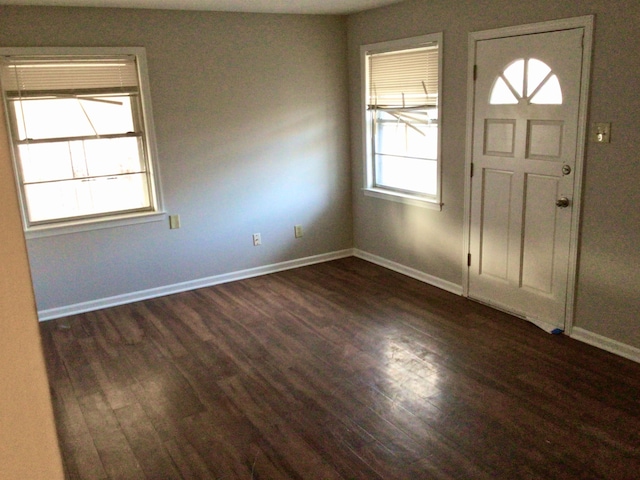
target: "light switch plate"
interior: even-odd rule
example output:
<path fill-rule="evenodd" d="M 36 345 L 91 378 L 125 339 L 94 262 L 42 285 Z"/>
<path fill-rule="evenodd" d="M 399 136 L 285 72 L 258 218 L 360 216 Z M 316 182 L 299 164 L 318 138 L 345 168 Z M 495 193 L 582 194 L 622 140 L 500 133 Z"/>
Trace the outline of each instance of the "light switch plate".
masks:
<path fill-rule="evenodd" d="M 170 229 L 179 229 L 180 227 L 180 216 L 178 215 L 170 215 L 169 218 Z"/>
<path fill-rule="evenodd" d="M 611 127 L 611 123 L 595 123 L 593 129 L 593 141 L 597 143 L 610 143 Z"/>

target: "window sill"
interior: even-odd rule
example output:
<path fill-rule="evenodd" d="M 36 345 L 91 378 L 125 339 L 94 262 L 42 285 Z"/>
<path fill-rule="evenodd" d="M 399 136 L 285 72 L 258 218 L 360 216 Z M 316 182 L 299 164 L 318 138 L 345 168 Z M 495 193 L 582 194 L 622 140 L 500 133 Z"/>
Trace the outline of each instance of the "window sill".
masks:
<path fill-rule="evenodd" d="M 443 204 L 434 200 L 412 195 L 380 189 L 372 188 L 364 188 L 363 191 L 364 195 L 404 204 L 441 211 Z"/>
<path fill-rule="evenodd" d="M 162 221 L 166 219 L 166 212 L 146 212 L 144 213 L 133 214 L 86 221 L 67 222 L 62 224 L 31 227 L 25 231 L 25 238 L 30 239 L 71 234 L 81 232 L 125 226 L 139 224 Z"/>

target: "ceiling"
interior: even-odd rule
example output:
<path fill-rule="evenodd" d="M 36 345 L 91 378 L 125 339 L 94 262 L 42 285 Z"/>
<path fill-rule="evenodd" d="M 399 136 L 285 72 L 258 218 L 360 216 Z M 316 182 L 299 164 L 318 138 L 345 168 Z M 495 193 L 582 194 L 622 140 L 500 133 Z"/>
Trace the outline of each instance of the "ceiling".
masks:
<path fill-rule="evenodd" d="M 139 8 L 222 11 L 267 13 L 310 14 L 347 14 L 392 4 L 398 3 L 403 0 L 0 0 L 0 5 L 37 5 L 60 6 L 107 7 L 132 8 Z"/>

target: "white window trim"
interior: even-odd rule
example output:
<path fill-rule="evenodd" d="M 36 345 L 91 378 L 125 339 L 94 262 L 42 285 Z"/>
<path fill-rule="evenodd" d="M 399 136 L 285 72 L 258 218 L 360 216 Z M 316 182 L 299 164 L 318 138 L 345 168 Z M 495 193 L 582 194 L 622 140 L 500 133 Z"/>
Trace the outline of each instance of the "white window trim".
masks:
<path fill-rule="evenodd" d="M 147 70 L 146 51 L 144 47 L 10 47 L 0 49 L 0 56 L 69 55 L 135 55 L 138 69 L 141 102 L 147 151 L 147 160 L 149 172 L 152 203 L 152 209 L 148 211 L 119 214 L 108 214 L 94 217 L 40 225 L 29 226 L 21 188 L 17 175 L 14 175 L 18 194 L 25 235 L 27 239 L 61 235 L 79 232 L 161 221 L 166 218 L 162 197 L 160 177 L 157 161 L 157 154 L 156 139 L 150 95 L 150 86 Z M 14 143 L 10 141 L 14 166 L 14 171 L 18 171 L 17 156 L 13 151 Z M 5 101 L 4 109 L 6 125 L 10 126 L 9 109 Z M 10 136 L 9 127 L 7 131 Z"/>
<path fill-rule="evenodd" d="M 95 218 L 89 220 L 64 222 L 43 226 L 35 226 L 25 229 L 25 239 L 31 239 L 63 235 L 118 227 L 163 221 L 167 219 L 167 214 L 161 210 L 154 212 L 142 212 L 133 214 L 111 215 L 107 217 Z"/>
<path fill-rule="evenodd" d="M 442 32 L 408 38 L 365 45 L 360 46 L 361 90 L 362 138 L 363 146 L 363 160 L 364 186 L 362 190 L 364 195 L 400 203 L 432 209 L 442 210 L 442 158 L 441 154 L 442 124 L 442 92 L 443 36 Z M 438 43 L 438 90 L 439 100 L 438 111 L 437 182 L 437 196 L 427 198 L 398 191 L 375 187 L 373 183 L 374 174 L 371 141 L 371 126 L 368 120 L 366 107 L 368 91 L 367 58 L 367 53 L 390 51 L 410 48 L 434 42 Z"/>
<path fill-rule="evenodd" d="M 362 189 L 365 196 L 377 198 L 399 203 L 425 208 L 437 210 L 442 210 L 443 205 L 439 200 L 435 200 L 431 198 L 426 198 L 415 195 L 411 195 L 407 193 L 398 192 L 374 187 L 365 187 Z"/>

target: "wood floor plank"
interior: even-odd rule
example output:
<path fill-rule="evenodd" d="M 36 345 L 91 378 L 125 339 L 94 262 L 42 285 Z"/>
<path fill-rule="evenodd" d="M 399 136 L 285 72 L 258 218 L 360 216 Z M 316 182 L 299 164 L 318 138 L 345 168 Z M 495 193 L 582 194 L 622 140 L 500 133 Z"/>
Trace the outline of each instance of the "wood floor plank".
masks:
<path fill-rule="evenodd" d="M 147 478 L 176 479 L 181 479 L 182 475 L 177 470 L 169 453 L 165 448 L 162 441 L 140 405 L 135 403 L 115 410 L 114 412 L 120 426 L 134 454 Z"/>
<path fill-rule="evenodd" d="M 115 410 L 134 403 L 134 398 L 130 391 L 129 387 L 134 381 L 128 374 L 122 364 L 106 355 L 105 356 L 94 338 L 83 338 L 78 340 L 79 345 L 88 361 L 92 371 L 100 388 L 111 408 Z"/>
<path fill-rule="evenodd" d="M 116 417 L 100 393 L 81 397 L 79 402 L 101 461 L 109 479 L 143 479 L 147 478 L 142 469 L 124 434 Z"/>
<path fill-rule="evenodd" d="M 57 420 L 58 432 L 66 471 L 68 478 L 80 479 L 87 478 L 104 479 L 108 478 L 88 427 L 70 382 L 57 381 L 52 389 L 52 393 L 54 409 L 54 414 Z"/>
<path fill-rule="evenodd" d="M 316 476 L 327 480 L 340 478 L 339 473 L 330 465 L 326 463 L 320 454 L 304 441 L 292 426 L 269 405 L 262 393 L 254 390 L 255 385 L 248 386 L 238 378 L 223 380 L 223 388 L 229 396 L 235 399 L 237 405 L 241 404 L 244 412 L 249 420 L 263 435 L 270 448 L 266 453 L 270 459 L 277 458 L 284 470 L 296 475 L 300 478 L 307 478 L 311 476 Z"/>
<path fill-rule="evenodd" d="M 182 478 L 186 480 L 215 480 L 217 477 L 210 471 L 205 463 L 200 457 L 193 447 L 187 442 L 178 443 L 174 438 L 163 443 L 166 449 L 179 471 Z"/>
<path fill-rule="evenodd" d="M 316 479 L 567 479 L 635 480 L 640 469 L 640 368 L 638 364 L 565 337 L 550 335 L 529 323 L 356 258 L 347 258 L 61 319 L 40 324 L 66 478 L 72 479 Z"/>
<path fill-rule="evenodd" d="M 145 302 L 139 302 L 131 305 L 133 315 L 144 325 L 146 325 L 145 332 L 154 340 L 157 347 L 162 350 L 165 356 L 170 357 L 180 357 L 187 356 L 189 352 L 176 336 L 170 327 L 165 325 L 165 321 L 150 310 Z"/>

